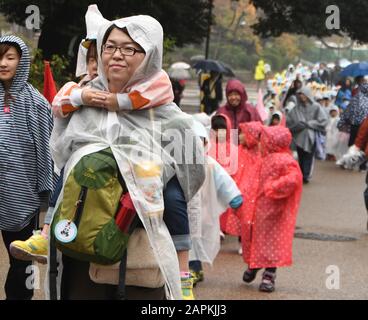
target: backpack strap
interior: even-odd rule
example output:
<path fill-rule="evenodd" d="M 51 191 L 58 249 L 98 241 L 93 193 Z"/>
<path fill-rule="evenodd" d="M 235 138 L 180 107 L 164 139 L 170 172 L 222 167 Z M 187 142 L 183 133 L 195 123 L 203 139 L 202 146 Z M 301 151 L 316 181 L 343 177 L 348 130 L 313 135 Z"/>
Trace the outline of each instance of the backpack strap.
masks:
<path fill-rule="evenodd" d="M 126 300 L 126 286 L 125 282 L 126 278 L 127 258 L 127 250 L 125 250 L 123 255 L 121 261 L 119 268 L 119 282 L 117 290 L 117 300 Z"/>
<path fill-rule="evenodd" d="M 50 240 L 50 255 L 49 280 L 49 284 L 50 300 L 57 300 L 57 276 L 58 272 L 57 269 L 57 256 L 56 243 L 54 238 L 55 237 L 51 235 Z"/>
<path fill-rule="evenodd" d="M 121 259 L 120 265 L 119 268 L 119 282 L 117 290 L 117 300 L 127 300 L 126 295 L 126 280 L 127 260 L 127 250 L 124 250 L 124 253 Z M 138 214 L 136 214 L 132 223 L 129 229 L 129 234 L 131 235 L 135 229 L 141 227 L 141 222 L 139 217 Z"/>

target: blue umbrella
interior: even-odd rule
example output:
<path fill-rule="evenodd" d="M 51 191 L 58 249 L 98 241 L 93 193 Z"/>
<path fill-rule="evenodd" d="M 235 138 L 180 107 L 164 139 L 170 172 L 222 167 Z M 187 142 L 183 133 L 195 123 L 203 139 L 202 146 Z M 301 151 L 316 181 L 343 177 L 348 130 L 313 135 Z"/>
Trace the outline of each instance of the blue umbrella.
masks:
<path fill-rule="evenodd" d="M 353 63 L 344 68 L 340 73 L 340 75 L 346 77 L 350 76 L 352 77 L 363 76 L 368 75 L 368 62 L 360 62 L 358 63 Z"/>

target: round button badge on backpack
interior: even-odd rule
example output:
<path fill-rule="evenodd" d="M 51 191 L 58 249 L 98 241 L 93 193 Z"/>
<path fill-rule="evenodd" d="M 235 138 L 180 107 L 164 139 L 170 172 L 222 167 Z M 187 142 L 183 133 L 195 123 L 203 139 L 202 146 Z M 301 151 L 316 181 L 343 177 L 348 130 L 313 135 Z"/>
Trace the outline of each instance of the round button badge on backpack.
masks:
<path fill-rule="evenodd" d="M 69 243 L 73 241 L 76 237 L 78 232 L 77 229 L 76 225 L 70 220 L 61 220 L 56 224 L 55 229 L 55 236 L 57 240 L 63 243 Z"/>

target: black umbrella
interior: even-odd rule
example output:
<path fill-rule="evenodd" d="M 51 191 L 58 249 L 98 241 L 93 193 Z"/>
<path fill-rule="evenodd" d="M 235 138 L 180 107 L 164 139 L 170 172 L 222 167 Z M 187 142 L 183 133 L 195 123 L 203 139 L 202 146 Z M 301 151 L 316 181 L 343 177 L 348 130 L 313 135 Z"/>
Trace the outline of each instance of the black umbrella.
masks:
<path fill-rule="evenodd" d="M 193 66 L 194 69 L 198 69 L 206 71 L 211 71 L 226 75 L 227 76 L 234 77 L 235 75 L 229 66 L 225 66 L 221 61 L 208 59 L 206 60 L 200 60 L 196 62 Z"/>

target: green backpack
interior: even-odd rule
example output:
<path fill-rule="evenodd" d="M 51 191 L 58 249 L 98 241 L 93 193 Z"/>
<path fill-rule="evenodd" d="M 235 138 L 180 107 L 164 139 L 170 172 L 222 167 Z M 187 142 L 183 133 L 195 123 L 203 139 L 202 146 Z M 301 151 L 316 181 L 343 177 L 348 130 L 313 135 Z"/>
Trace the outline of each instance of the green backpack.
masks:
<path fill-rule="evenodd" d="M 51 226 L 52 234 L 52 239 L 55 243 L 57 248 L 64 254 L 78 260 L 92 262 L 105 265 L 114 264 L 120 261 L 127 247 L 129 237 L 139 220 L 138 214 L 125 220 L 125 228 L 119 228 L 116 222 L 116 215 L 121 209 L 123 196 L 127 191 L 125 184 L 121 176 L 115 159 L 110 148 L 104 150 L 84 156 L 71 171 L 65 183 L 64 190 L 64 196 L 56 212 Z M 71 242 L 60 241 L 58 226 L 62 225 L 65 221 L 72 222 L 76 236 Z"/>

